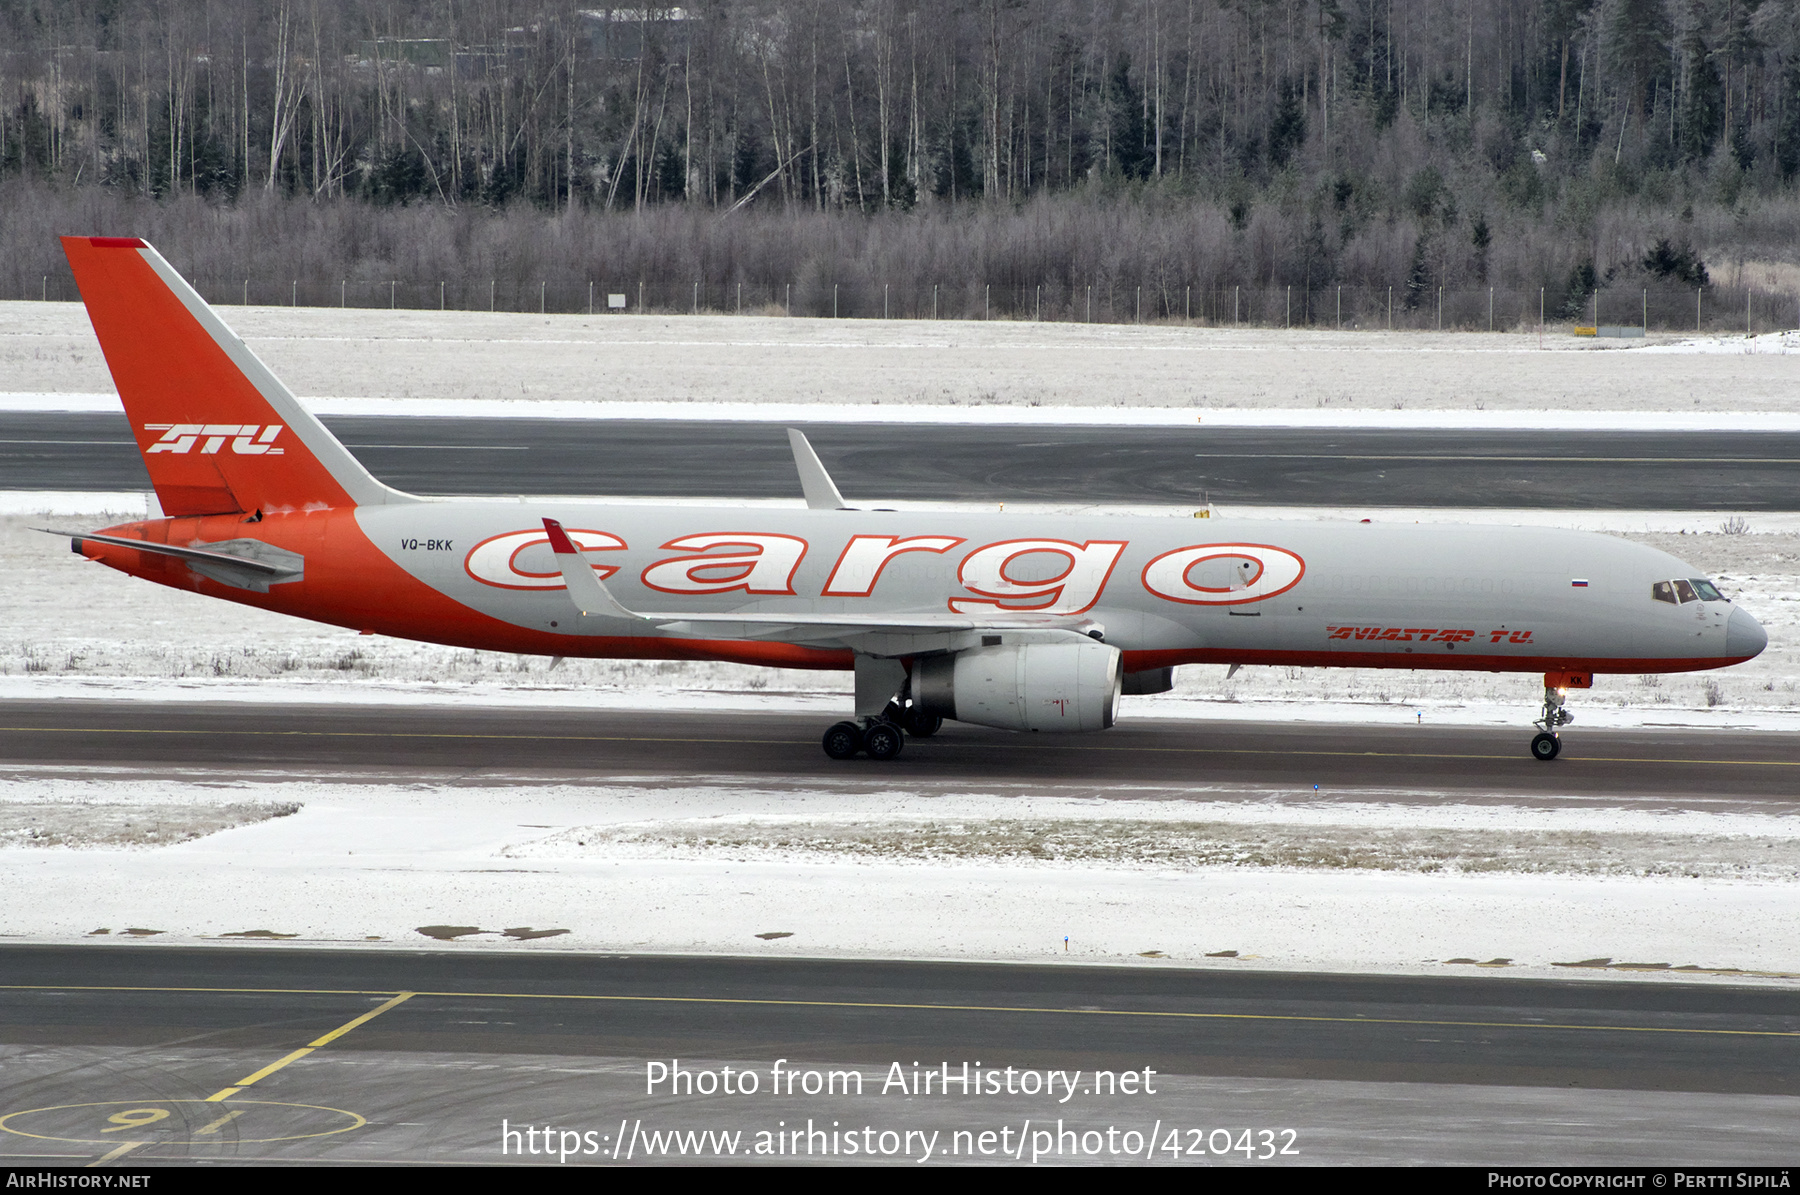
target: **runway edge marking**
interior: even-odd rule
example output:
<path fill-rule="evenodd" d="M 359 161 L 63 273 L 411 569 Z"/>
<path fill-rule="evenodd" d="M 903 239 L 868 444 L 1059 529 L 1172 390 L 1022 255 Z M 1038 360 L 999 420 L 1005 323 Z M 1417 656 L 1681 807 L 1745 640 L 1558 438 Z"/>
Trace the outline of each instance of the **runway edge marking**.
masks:
<path fill-rule="evenodd" d="M 672 744 L 797 745 L 799 740 L 733 738 L 424 732 L 261 730 L 194 728 L 36 727 L 0 727 L 1 733 L 157 735 L 178 736 L 459 740 L 482 741 L 667 743 Z M 1163 747 L 1138 744 L 1107 746 L 1058 743 L 1032 745 L 986 742 L 942 742 L 937 747 L 989 750 L 1052 750 L 1115 753 L 1188 754 L 1221 756 L 1434 759 L 1485 761 L 1512 760 L 1512 755 L 1442 752 L 1412 752 L 1336 750 L 1284 750 L 1247 748 Z M 1607 763 L 1800 768 L 1800 760 L 1740 760 L 1736 759 L 1597 757 L 1573 757 L 1570 763 Z"/>
<path fill-rule="evenodd" d="M 414 990 L 398 993 L 393 999 L 216 1095 L 211 1100 L 221 1100 L 410 998 L 555 1000 L 813 1008 L 830 1008 L 1155 1018 L 1185 1020 L 1218 1020 L 1353 1024 L 1379 1024 L 1445 1027 L 1800 1038 L 1800 1030 L 1736 1029 L 1590 1024 L 1466 1021 L 1405 1018 L 1344 1017 L 1285 1014 L 1220 1013 L 1118 1009 L 924 1004 L 889 1002 L 815 1001 L 742 998 L 555 993 Z M 214 988 L 83 985 L 0 985 L 0 991 L 186 992 L 228 994 L 346 994 L 379 995 L 383 993 L 301 989 Z"/>

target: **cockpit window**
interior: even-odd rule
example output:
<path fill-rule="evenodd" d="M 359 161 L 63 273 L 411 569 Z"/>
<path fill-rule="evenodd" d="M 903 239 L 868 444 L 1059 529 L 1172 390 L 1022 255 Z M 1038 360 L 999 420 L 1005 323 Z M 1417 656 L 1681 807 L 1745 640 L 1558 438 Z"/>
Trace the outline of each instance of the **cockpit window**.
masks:
<path fill-rule="evenodd" d="M 1711 582 L 1702 578 L 1652 582 L 1651 590 L 1653 600 L 1674 604 L 1681 604 L 1696 601 L 1727 601 Z"/>

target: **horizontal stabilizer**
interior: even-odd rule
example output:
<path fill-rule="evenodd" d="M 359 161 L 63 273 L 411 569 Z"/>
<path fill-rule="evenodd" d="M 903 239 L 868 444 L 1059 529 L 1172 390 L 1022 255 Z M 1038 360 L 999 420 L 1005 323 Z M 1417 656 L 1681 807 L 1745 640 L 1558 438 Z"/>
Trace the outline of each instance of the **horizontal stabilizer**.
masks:
<path fill-rule="evenodd" d="M 138 539 L 101 534 L 69 532 L 44 528 L 33 528 L 49 534 L 70 536 L 72 550 L 79 554 L 85 541 L 128 548 L 156 555 L 163 555 L 195 562 L 221 564 L 272 577 L 295 573 L 292 567 L 259 560 L 236 554 L 147 541 Z"/>

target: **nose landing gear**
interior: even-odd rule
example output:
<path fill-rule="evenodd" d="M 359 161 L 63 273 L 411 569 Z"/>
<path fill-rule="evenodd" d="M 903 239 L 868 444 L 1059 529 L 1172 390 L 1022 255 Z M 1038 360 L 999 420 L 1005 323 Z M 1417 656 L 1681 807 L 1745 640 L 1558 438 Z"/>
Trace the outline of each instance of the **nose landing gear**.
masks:
<path fill-rule="evenodd" d="M 1531 741 L 1531 752 L 1540 762 L 1554 760 L 1560 754 L 1561 746 L 1558 728 L 1574 723 L 1574 716 L 1565 706 L 1567 689 L 1572 688 L 1590 688 L 1592 684 L 1592 673 L 1546 673 L 1542 716 L 1533 724 L 1542 729 Z"/>

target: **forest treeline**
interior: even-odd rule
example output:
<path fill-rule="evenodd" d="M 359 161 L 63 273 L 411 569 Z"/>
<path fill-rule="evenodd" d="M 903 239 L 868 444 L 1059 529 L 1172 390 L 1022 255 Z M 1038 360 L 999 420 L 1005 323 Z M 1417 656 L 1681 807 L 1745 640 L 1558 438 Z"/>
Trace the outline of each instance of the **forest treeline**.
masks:
<path fill-rule="evenodd" d="M 58 267 L 51 231 L 151 232 L 182 269 L 264 277 L 426 278 L 459 263 L 467 275 L 645 277 L 658 282 L 1043 286 L 1122 285 L 1394 288 L 1414 308 L 1438 288 L 1548 290 L 1559 309 L 1605 287 L 1706 288 L 1732 263 L 1791 260 L 1800 220 L 1800 0 L 706 0 L 676 8 L 591 8 L 526 0 L 0 0 L 0 291 L 15 295 Z"/>

